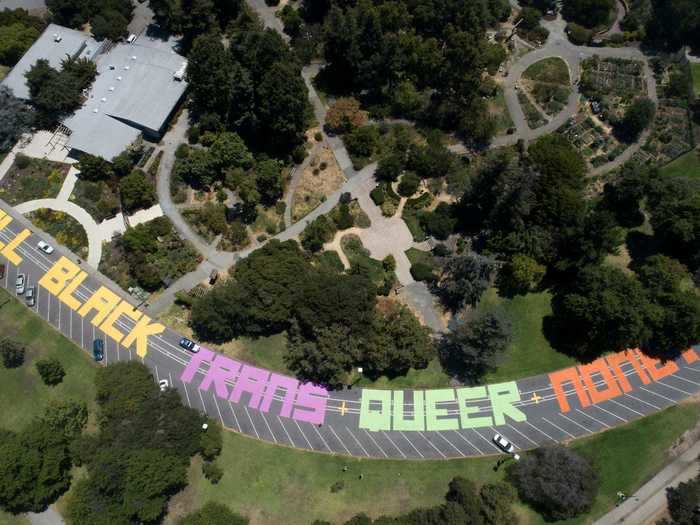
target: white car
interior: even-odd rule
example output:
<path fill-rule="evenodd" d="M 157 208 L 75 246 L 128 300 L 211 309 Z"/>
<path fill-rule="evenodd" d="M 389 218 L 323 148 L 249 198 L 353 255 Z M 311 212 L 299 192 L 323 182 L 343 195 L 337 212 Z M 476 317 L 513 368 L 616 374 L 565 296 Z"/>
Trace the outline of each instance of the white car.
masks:
<path fill-rule="evenodd" d="M 24 294 L 25 291 L 26 275 L 21 273 L 17 275 L 16 282 L 16 295 L 20 295 Z"/>
<path fill-rule="evenodd" d="M 161 392 L 163 392 L 169 388 L 169 382 L 167 379 L 163 379 L 158 382 L 159 387 Z"/>
<path fill-rule="evenodd" d="M 500 434 L 496 433 L 493 438 L 494 444 L 503 451 L 509 454 L 515 453 L 515 449 L 514 445 L 502 436 Z"/>
<path fill-rule="evenodd" d="M 39 241 L 37 245 L 37 248 L 47 254 L 51 254 L 54 252 L 54 248 L 50 245 L 44 241 Z"/>

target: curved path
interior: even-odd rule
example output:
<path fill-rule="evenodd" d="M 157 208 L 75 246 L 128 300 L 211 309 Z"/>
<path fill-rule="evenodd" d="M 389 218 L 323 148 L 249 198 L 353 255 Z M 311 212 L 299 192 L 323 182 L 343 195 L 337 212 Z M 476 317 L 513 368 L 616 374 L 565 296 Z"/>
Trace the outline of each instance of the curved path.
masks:
<path fill-rule="evenodd" d="M 60 247 L 49 257 L 33 248 L 42 234 L 33 233 L 27 220 L 0 200 L 0 259 L 8 268 L 0 285 L 11 290 L 18 272 L 26 273 L 29 285 L 38 283 L 37 303 L 33 310 L 68 338 L 89 352 L 95 337 L 105 340 L 105 364 L 132 359 L 142 359 L 157 379 L 166 378 L 180 393 L 184 403 L 220 421 L 224 427 L 272 443 L 304 449 L 363 457 L 413 459 L 464 457 L 500 453 L 490 440 L 495 432 L 501 433 L 520 450 L 585 436 L 648 415 L 700 392 L 700 358 L 692 348 L 674 362 L 660 363 L 633 351 L 609 356 L 594 363 L 506 383 L 470 388 L 454 388 L 420 391 L 354 389 L 331 391 L 231 359 L 205 348 L 193 355 L 178 346 L 180 335 L 137 311 L 126 294 L 98 272 L 76 266 L 74 256 Z"/>

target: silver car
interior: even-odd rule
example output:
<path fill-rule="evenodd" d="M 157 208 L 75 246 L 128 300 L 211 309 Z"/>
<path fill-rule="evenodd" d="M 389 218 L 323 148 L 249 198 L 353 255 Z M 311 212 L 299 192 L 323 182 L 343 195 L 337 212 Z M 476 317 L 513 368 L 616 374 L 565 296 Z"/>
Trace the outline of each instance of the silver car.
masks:
<path fill-rule="evenodd" d="M 21 273 L 17 275 L 16 282 L 16 295 L 20 295 L 24 294 L 25 291 L 26 275 Z"/>
<path fill-rule="evenodd" d="M 36 303 L 36 288 L 35 286 L 31 286 L 27 288 L 25 296 L 25 300 L 28 307 L 34 307 Z"/>

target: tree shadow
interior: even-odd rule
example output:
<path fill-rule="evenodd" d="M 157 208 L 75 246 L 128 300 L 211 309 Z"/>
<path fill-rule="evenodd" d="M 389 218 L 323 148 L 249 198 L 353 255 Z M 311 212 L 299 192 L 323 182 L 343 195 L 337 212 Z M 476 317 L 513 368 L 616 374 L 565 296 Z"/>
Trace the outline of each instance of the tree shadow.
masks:
<path fill-rule="evenodd" d="M 626 243 L 630 256 L 635 263 L 639 263 L 650 256 L 659 252 L 661 242 L 654 236 L 638 231 L 629 231 L 626 238 Z"/>

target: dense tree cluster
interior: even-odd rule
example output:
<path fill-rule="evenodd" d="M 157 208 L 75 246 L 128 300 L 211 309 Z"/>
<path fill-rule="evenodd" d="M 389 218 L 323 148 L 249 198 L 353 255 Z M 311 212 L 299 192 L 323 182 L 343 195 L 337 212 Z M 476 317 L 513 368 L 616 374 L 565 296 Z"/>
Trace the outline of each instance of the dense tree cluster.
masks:
<path fill-rule="evenodd" d="M 0 430 L 0 472 L 7 473 L 0 477 L 0 509 L 15 513 L 30 511 L 41 512 L 69 488 L 71 479 L 70 472 L 72 464 L 70 448 L 75 439 L 82 431 L 87 421 L 87 411 L 84 404 L 69 401 L 65 403 L 50 402 L 43 416 L 36 419 L 20 432 Z"/>
<path fill-rule="evenodd" d="M 570 449 L 560 446 L 537 449 L 526 455 L 509 469 L 509 477 L 516 487 L 521 499 L 531 505 L 549 521 L 564 520 L 588 511 L 596 495 L 599 483 L 595 471 L 590 463 L 584 458 Z"/>
<path fill-rule="evenodd" d="M 186 484 L 186 471 L 192 456 L 202 451 L 205 434 L 201 427 L 205 420 L 201 414 L 183 405 L 176 390 L 172 389 L 161 392 L 145 366 L 135 362 L 125 362 L 98 369 L 96 380 L 99 432 L 82 436 L 74 449 L 79 463 L 87 468 L 87 477 L 77 482 L 68 506 L 68 517 L 71 522 L 92 525 L 108 523 L 155 523 L 165 512 L 169 498 Z"/>
<path fill-rule="evenodd" d="M 626 110 L 623 117 L 615 126 L 615 132 L 623 141 L 631 143 L 637 141 L 640 135 L 652 122 L 654 118 L 656 107 L 654 102 L 644 96 L 634 100 Z"/>
<path fill-rule="evenodd" d="M 11 90 L 5 86 L 0 86 L 0 152 L 9 151 L 24 132 L 28 131 L 33 122 L 34 118 L 31 108 L 21 100 L 14 96 Z"/>
<path fill-rule="evenodd" d="M 221 342 L 245 335 L 251 336 L 268 335 L 289 329 L 288 366 L 304 379 L 334 386 L 339 384 L 353 365 L 363 365 L 369 375 L 402 374 L 412 367 L 426 367 L 432 355 L 432 346 L 428 333 L 407 309 L 394 306 L 376 309 L 376 289 L 369 277 L 357 273 L 345 274 L 328 266 L 314 264 L 294 241 L 281 242 L 273 240 L 236 265 L 233 278 L 216 287 L 193 305 L 191 323 L 198 336 L 206 340 Z"/>
<path fill-rule="evenodd" d="M 47 6 L 50 11 L 52 19 L 55 23 L 77 29 L 89 22 L 95 39 L 101 40 L 105 38 L 113 40 L 126 36 L 127 26 L 132 18 L 133 6 L 129 0 L 47 0 Z"/>
<path fill-rule="evenodd" d="M 179 521 L 176 525 L 246 525 L 249 523 L 248 519 L 232 512 L 229 508 L 222 504 L 209 501 L 200 509 L 193 513 L 186 516 Z"/>
<path fill-rule="evenodd" d="M 0 64 L 5 65 L 10 67 L 14 66 L 39 36 L 44 27 L 44 23 L 40 18 L 29 15 L 28 11 L 24 9 L 19 8 L 14 10 L 6 9 L 0 11 Z"/>
<path fill-rule="evenodd" d="M 436 126 L 459 131 L 465 139 L 481 144 L 488 142 L 496 128 L 486 109 L 486 105 L 481 96 L 482 76 L 486 69 L 494 71 L 505 57 L 505 51 L 500 45 L 488 43 L 485 30 L 508 16 L 510 9 L 507 2 L 499 0 L 434 0 L 428 4 L 407 2 L 374 2 L 367 0 L 349 4 L 344 2 L 314 2 L 307 0 L 301 8 L 301 15 L 308 24 L 324 22 L 323 45 L 327 66 L 321 74 L 321 79 L 333 92 L 353 94 L 379 116 L 393 115 L 408 118 L 418 118 Z"/>
<path fill-rule="evenodd" d="M 39 59 L 25 75 L 30 95 L 30 102 L 37 111 L 37 123 L 44 127 L 50 127 L 79 108 L 83 100 L 83 90 L 90 86 L 96 75 L 96 64 L 87 58 L 74 58 L 68 57 L 62 61 L 60 72 L 52 67 L 46 59 Z"/>
<path fill-rule="evenodd" d="M 657 525 L 695 525 L 700 521 L 700 517 L 698 513 L 698 505 L 700 505 L 700 475 L 685 482 L 681 482 L 675 487 L 667 487 L 666 492 L 667 503 L 670 519 L 664 519 L 658 522 Z"/>
<path fill-rule="evenodd" d="M 675 51 L 686 44 L 696 51 L 700 50 L 700 13 L 697 8 L 697 3 L 693 0 L 651 0 L 652 11 L 646 24 L 646 30 L 647 40 L 653 45 Z"/>
<path fill-rule="evenodd" d="M 563 5 L 563 15 L 567 20 L 588 28 L 595 28 L 600 26 L 604 26 L 611 21 L 611 16 L 614 10 L 617 8 L 615 0 L 564 0 Z"/>
<path fill-rule="evenodd" d="M 218 34 L 204 34 L 195 40 L 190 54 L 187 75 L 192 97 L 192 110 L 199 120 L 200 130 L 220 131 L 225 129 L 239 133 L 254 150 L 263 150 L 277 155 L 288 154 L 291 149 L 302 143 L 302 135 L 309 121 L 309 110 L 306 85 L 301 77 L 299 65 L 282 37 L 270 29 L 262 30 L 255 23 L 242 18 L 237 23 L 231 34 L 230 46 L 225 48 Z"/>
<path fill-rule="evenodd" d="M 241 0 L 149 0 L 149 5 L 154 13 L 156 22 L 165 30 L 177 34 L 183 34 L 186 39 L 183 43 L 186 47 L 198 36 L 208 32 L 226 29 L 229 22 L 239 15 L 242 5 Z"/>
<path fill-rule="evenodd" d="M 455 477 L 449 484 L 449 489 L 445 497 L 445 503 L 434 507 L 416 509 L 404 515 L 394 517 L 382 516 L 374 520 L 363 514 L 359 514 L 347 521 L 344 525 L 499 525 L 517 525 L 519 521 L 518 517 L 512 507 L 516 500 L 516 494 L 511 485 L 501 482 L 483 485 L 479 488 L 470 480 L 460 477 Z M 331 525 L 327 522 L 316 521 L 311 525 Z"/>

